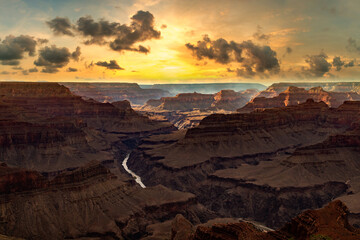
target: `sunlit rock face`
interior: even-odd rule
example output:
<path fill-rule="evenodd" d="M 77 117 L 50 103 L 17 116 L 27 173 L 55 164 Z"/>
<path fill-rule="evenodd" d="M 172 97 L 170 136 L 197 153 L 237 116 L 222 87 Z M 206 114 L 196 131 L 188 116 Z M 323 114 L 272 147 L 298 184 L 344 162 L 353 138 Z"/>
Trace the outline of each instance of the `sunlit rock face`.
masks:
<path fill-rule="evenodd" d="M 290 86 L 285 90 L 275 96 L 269 97 L 262 97 L 268 95 L 262 92 L 243 107 L 237 110 L 239 112 L 248 112 L 253 111 L 258 109 L 262 109 L 278 107 L 283 107 L 292 105 L 296 105 L 304 102 L 308 99 L 312 99 L 317 102 L 322 102 L 326 103 L 330 107 L 338 107 L 346 101 L 360 101 L 360 95 L 355 92 L 326 92 L 323 88 L 319 87 L 310 88 L 309 90 L 292 86 Z M 267 90 L 271 91 L 271 87 Z"/>

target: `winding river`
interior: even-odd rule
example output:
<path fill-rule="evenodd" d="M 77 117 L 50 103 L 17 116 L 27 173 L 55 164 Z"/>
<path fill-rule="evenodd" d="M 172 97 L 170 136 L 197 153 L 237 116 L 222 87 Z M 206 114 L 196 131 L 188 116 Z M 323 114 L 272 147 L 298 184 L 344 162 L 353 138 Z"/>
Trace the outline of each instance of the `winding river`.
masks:
<path fill-rule="evenodd" d="M 131 153 L 127 154 L 122 163 L 122 165 L 127 172 L 132 175 L 132 176 L 135 180 L 142 188 L 146 188 L 146 187 L 141 180 L 140 176 L 137 175 L 132 171 L 128 168 L 127 163 L 127 162 L 129 158 L 130 154 Z"/>

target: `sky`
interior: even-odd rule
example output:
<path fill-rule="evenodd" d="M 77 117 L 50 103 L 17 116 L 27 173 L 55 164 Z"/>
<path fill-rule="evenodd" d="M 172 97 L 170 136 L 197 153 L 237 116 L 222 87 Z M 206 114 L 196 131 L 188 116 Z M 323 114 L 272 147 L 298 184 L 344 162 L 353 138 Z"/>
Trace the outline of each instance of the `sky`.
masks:
<path fill-rule="evenodd" d="M 0 0 L 0 80 L 25 81 L 39 81 L 118 82 L 135 82 L 143 84 L 163 83 L 224 82 L 255 82 L 269 84 L 274 82 L 333 81 L 358 81 L 360 72 L 360 42 L 360 0 L 254 0 L 109 0 Z"/>

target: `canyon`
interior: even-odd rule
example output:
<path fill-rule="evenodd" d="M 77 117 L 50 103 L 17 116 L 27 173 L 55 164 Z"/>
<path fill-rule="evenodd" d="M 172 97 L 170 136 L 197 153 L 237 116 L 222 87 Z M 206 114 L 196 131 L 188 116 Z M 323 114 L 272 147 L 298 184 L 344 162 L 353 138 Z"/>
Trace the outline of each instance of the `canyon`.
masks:
<path fill-rule="evenodd" d="M 353 224 L 357 224 L 359 211 L 356 198 L 358 191 L 357 185 L 359 148 L 357 124 L 359 120 L 360 102 L 346 102 L 337 108 L 329 108 L 325 103 L 309 100 L 299 105 L 242 114 L 213 114 L 203 119 L 198 126 L 190 129 L 146 138 L 130 156 L 128 164 L 143 180 L 147 187 L 161 183 L 169 188 L 194 193 L 202 205 L 224 217 L 242 217 L 256 221 L 273 228 L 281 226 L 303 210 L 318 208 L 334 199 L 341 197 L 348 202 Z"/>
<path fill-rule="evenodd" d="M 271 98 L 256 97 L 257 90 L 222 90 L 215 93 L 183 93 L 173 97 L 157 97 L 143 106 L 132 106 L 131 99 L 103 99 L 77 95 L 78 91 L 57 83 L 2 83 L 0 88 L 0 234 L 9 237 L 29 239 L 208 239 L 307 239 L 316 235 L 337 239 L 340 233 L 346 239 L 358 239 L 360 223 L 360 163 L 360 101 L 355 101 L 358 93 L 339 84 L 334 86 L 347 92 L 334 92 L 318 87 L 306 89 L 291 86 Z M 258 105 L 258 98 L 267 101 L 268 105 Z M 236 112 L 242 105 L 248 110 Z M 114 88 L 114 96 L 118 94 L 118 89 Z M 82 89 L 84 95 L 89 90 Z"/>
<path fill-rule="evenodd" d="M 146 104 L 140 107 L 136 107 L 135 110 L 143 114 L 147 114 L 150 118 L 159 119 L 163 118 L 174 124 L 179 129 L 185 129 L 197 126 L 201 120 L 205 117 L 215 113 L 230 113 L 243 106 L 247 103 L 258 93 L 258 89 L 249 89 L 237 92 L 233 90 L 222 90 L 214 94 L 190 93 L 184 93 L 178 94 L 174 97 L 165 97 L 158 99 L 151 99 L 146 102 Z"/>

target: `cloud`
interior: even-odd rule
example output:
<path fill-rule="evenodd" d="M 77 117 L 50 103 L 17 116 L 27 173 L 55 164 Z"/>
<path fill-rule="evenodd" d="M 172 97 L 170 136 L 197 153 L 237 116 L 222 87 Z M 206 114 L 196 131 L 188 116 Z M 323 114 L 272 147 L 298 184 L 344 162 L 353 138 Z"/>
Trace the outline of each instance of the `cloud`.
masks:
<path fill-rule="evenodd" d="M 293 50 L 291 49 L 293 48 L 287 47 L 286 49 L 286 53 L 289 54 L 291 54 Z"/>
<path fill-rule="evenodd" d="M 110 60 L 110 62 L 103 61 L 102 63 L 102 61 L 98 61 L 95 65 L 103 67 L 106 67 L 107 69 L 116 70 L 124 70 L 124 68 L 120 67 L 116 61 L 117 60 Z"/>
<path fill-rule="evenodd" d="M 73 26 L 68 18 L 57 17 L 45 23 L 48 25 L 55 35 L 63 35 L 74 36 L 74 34 L 72 31 Z"/>
<path fill-rule="evenodd" d="M 1 61 L 2 66 L 3 65 L 6 65 L 15 66 L 20 64 L 20 61 L 18 60 L 5 60 Z"/>
<path fill-rule="evenodd" d="M 360 46 L 357 45 L 357 41 L 354 39 L 350 37 L 348 40 L 348 42 L 346 48 L 348 51 L 353 52 L 355 51 L 360 52 Z"/>
<path fill-rule="evenodd" d="M 3 71 L 1 72 L 0 73 L 0 74 L 5 75 L 7 75 L 11 73 L 7 71 Z"/>
<path fill-rule="evenodd" d="M 269 34 L 264 34 L 263 31 L 262 27 L 259 25 L 257 26 L 257 30 L 253 35 L 254 39 L 258 40 L 259 41 L 268 41 L 271 35 Z"/>
<path fill-rule="evenodd" d="M 23 68 L 19 66 L 15 66 L 17 67 L 12 67 L 12 69 L 17 70 L 23 70 Z"/>
<path fill-rule="evenodd" d="M 38 69 L 35 67 L 36 68 L 32 68 L 28 70 L 30 73 L 38 72 Z"/>
<path fill-rule="evenodd" d="M 283 57 L 285 57 L 293 52 L 293 49 L 290 47 L 286 47 L 285 52 L 282 56 Z"/>
<path fill-rule="evenodd" d="M 105 21 L 107 20 L 101 20 L 97 22 L 93 20 L 91 16 L 85 16 L 87 17 L 82 17 L 77 21 L 76 28 L 77 30 L 82 36 L 91 38 L 89 40 L 85 41 L 85 44 L 105 44 L 106 42 L 103 38 L 108 37 L 116 36 L 122 26 L 120 23 Z"/>
<path fill-rule="evenodd" d="M 49 40 L 48 39 L 38 38 L 37 41 L 37 43 L 41 44 L 45 44 L 49 42 Z"/>
<path fill-rule="evenodd" d="M 75 51 L 71 54 L 71 56 L 75 61 L 79 61 L 80 56 L 81 54 L 80 47 L 78 46 Z"/>
<path fill-rule="evenodd" d="M 304 68 L 304 73 L 305 73 L 309 76 L 318 77 L 322 77 L 327 73 L 330 71 L 332 65 L 327 61 L 328 56 L 323 52 L 319 53 L 321 54 L 315 55 L 307 55 L 305 61 L 309 65 L 308 68 Z"/>
<path fill-rule="evenodd" d="M 35 56 L 37 42 L 33 37 L 26 35 L 21 35 L 17 37 L 16 37 L 12 35 L 8 35 L 0 44 L 0 60 L 3 66 L 4 65 L 17 65 L 18 61 L 16 63 L 16 60 L 20 60 L 24 58 L 25 53 L 27 53 L 29 57 L 30 56 Z"/>
<path fill-rule="evenodd" d="M 22 70 L 22 74 L 25 75 L 29 75 L 29 73 L 39 72 L 38 71 L 38 69 L 36 68 L 32 68 L 27 70 Z"/>
<path fill-rule="evenodd" d="M 342 68 L 343 65 L 344 67 L 345 62 L 340 60 L 342 59 L 339 57 L 334 57 L 333 60 L 332 64 L 336 69 L 336 71 L 340 71 Z"/>
<path fill-rule="evenodd" d="M 46 23 L 56 35 L 64 35 L 75 36 L 71 29 L 86 39 L 84 43 L 88 45 L 94 44 L 103 45 L 107 44 L 113 51 L 134 51 L 147 54 L 151 50 L 142 45 L 136 45 L 138 43 L 153 39 L 159 39 L 162 33 L 154 28 L 155 20 L 154 22 L 154 17 L 149 11 L 139 11 L 131 17 L 131 23 L 128 25 L 115 22 L 111 22 L 102 19 L 96 22 L 91 16 L 80 17 L 76 23 L 73 26 L 67 18 L 60 18 L 58 17 Z"/>
<path fill-rule="evenodd" d="M 128 50 L 132 51 L 136 51 L 144 53 L 148 53 L 149 49 L 145 48 L 144 46 L 140 45 L 138 47 L 134 47 L 134 43 L 141 42 L 152 39 L 160 39 L 161 32 L 154 29 L 154 16 L 150 12 L 146 11 L 139 11 L 134 15 L 133 15 L 131 19 L 132 21 L 130 27 L 123 27 L 119 33 L 114 41 L 110 42 L 110 48 L 116 51 Z"/>
<path fill-rule="evenodd" d="M 79 70 L 76 68 L 69 67 L 67 70 L 67 72 L 76 72 Z"/>
<path fill-rule="evenodd" d="M 47 73 L 51 74 L 59 72 L 59 70 L 57 68 L 53 67 L 46 67 L 42 69 L 41 72 L 43 73 Z"/>
<path fill-rule="evenodd" d="M 351 61 L 345 64 L 344 67 L 354 67 L 355 65 L 355 60 L 351 60 Z"/>
<path fill-rule="evenodd" d="M 242 61 L 241 53 L 242 55 L 242 49 L 239 44 L 232 41 L 228 43 L 225 39 L 221 38 L 214 41 L 211 40 L 208 35 L 204 35 L 202 41 L 198 41 L 196 45 L 188 43 L 185 45 L 188 49 L 192 50 L 194 55 L 196 56 L 198 60 L 202 60 L 203 58 L 207 58 L 215 61 L 222 64 L 227 64 L 233 61 L 237 61 L 238 62 Z"/>
<path fill-rule="evenodd" d="M 262 46 L 254 44 L 252 41 L 244 41 L 241 43 L 237 43 L 233 41 L 229 42 L 222 38 L 212 41 L 206 34 L 201 41 L 198 41 L 196 45 L 188 43 L 185 46 L 192 51 L 199 61 L 206 58 L 214 60 L 219 63 L 224 64 L 228 64 L 232 62 L 236 62 L 240 64 L 240 67 L 236 70 L 239 76 L 249 77 L 257 74 L 274 73 L 279 73 L 280 67 L 276 52 L 272 50 L 269 46 Z"/>
<path fill-rule="evenodd" d="M 34 65 L 44 67 L 42 70 L 43 73 L 55 73 L 59 71 L 58 69 L 63 67 L 67 65 L 70 61 L 72 59 L 76 60 L 77 56 L 73 56 L 74 53 L 70 53 L 69 49 L 65 47 L 61 48 L 59 48 L 54 45 L 50 47 L 47 46 L 40 50 L 39 53 L 38 59 L 34 61 Z"/>

